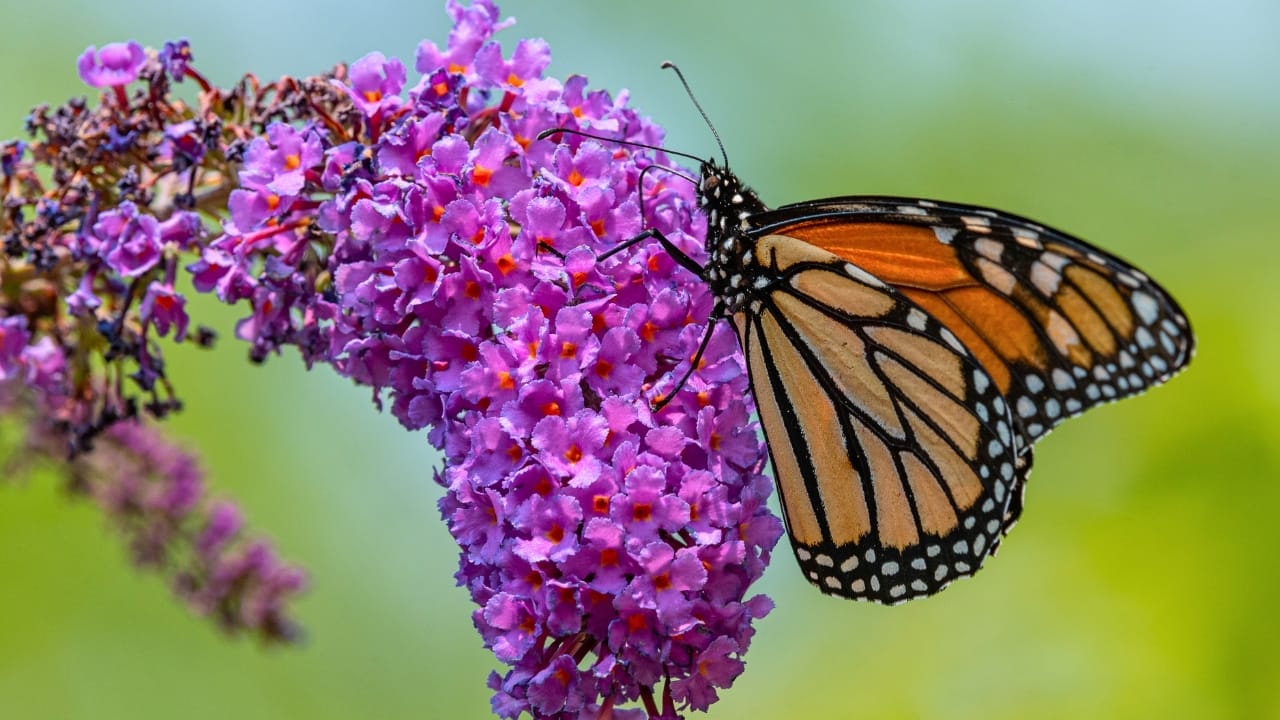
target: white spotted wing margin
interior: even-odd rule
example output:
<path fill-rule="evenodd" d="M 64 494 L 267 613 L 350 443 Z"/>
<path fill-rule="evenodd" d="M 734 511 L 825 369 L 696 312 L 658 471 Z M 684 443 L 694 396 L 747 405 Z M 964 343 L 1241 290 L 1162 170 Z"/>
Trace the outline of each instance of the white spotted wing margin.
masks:
<path fill-rule="evenodd" d="M 765 237 L 757 270 L 773 282 L 751 293 L 750 302 L 733 316 L 748 361 L 751 383 L 770 450 L 786 526 L 804 576 L 828 595 L 893 604 L 936 593 L 955 579 L 974 574 L 1016 520 L 1031 453 L 1018 454 L 1012 439 L 1014 424 L 1010 409 L 983 368 L 948 330 L 895 290 L 831 254 L 789 237 Z M 804 260 L 780 265 L 775 259 L 794 249 Z"/>

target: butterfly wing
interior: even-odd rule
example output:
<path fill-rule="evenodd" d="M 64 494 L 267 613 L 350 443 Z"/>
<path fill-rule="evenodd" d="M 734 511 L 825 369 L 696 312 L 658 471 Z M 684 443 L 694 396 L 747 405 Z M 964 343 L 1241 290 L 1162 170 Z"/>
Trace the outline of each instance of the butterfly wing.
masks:
<path fill-rule="evenodd" d="M 779 233 L 822 247 L 890 284 L 954 333 L 979 360 L 1014 411 L 1018 448 L 1027 447 L 1060 422 L 1098 404 L 1133 395 L 1168 379 L 1188 363 L 1195 345 L 1187 317 L 1164 289 L 1130 264 L 1065 233 L 1010 214 L 979 207 L 894 197 L 852 197 L 815 201 L 782 207 L 753 217 L 758 235 Z"/>
<path fill-rule="evenodd" d="M 833 254 L 783 234 L 760 237 L 753 254 L 756 276 L 769 280 L 733 318 L 748 359 L 751 381 L 770 448 L 788 530 L 803 573 L 825 593 L 892 604 L 936 592 L 953 580 L 974 573 L 1015 519 L 1030 455 L 1016 452 L 1014 419 L 993 378 L 950 330 L 901 292 Z"/>

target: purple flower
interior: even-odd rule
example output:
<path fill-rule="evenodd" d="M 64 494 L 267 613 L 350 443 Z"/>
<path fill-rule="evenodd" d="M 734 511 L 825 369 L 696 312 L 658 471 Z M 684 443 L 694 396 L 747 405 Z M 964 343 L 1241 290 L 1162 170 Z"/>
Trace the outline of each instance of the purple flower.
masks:
<path fill-rule="evenodd" d="M 268 198 L 277 197 L 265 201 L 269 206 L 269 213 L 280 213 L 288 208 L 279 205 L 295 198 L 305 188 L 307 172 L 314 169 L 321 161 L 323 151 L 320 136 L 312 131 L 301 131 L 282 123 L 273 123 L 268 127 L 266 138 L 255 138 L 246 153 L 244 165 L 240 178 L 242 186 L 254 189 Z M 241 230 L 252 229 L 253 225 L 238 223 Z"/>
<path fill-rule="evenodd" d="M 176 82 L 182 82 L 187 75 L 191 64 L 194 58 L 190 46 L 189 41 L 184 38 L 176 41 L 169 41 L 165 42 L 159 54 L 160 61 L 172 80 Z"/>
<path fill-rule="evenodd" d="M 146 59 L 146 55 L 141 45 L 133 41 L 125 43 L 113 43 L 103 46 L 100 51 L 94 46 L 89 47 L 79 56 L 78 69 L 81 79 L 90 86 L 100 88 L 124 86 L 136 80 Z"/>
<path fill-rule="evenodd" d="M 21 359 L 30 337 L 27 326 L 27 320 L 25 316 L 0 317 L 0 381 L 4 381 L 17 376 L 21 369 Z"/>
<path fill-rule="evenodd" d="M 71 314 L 82 317 L 90 317 L 101 304 L 101 299 L 92 291 L 97 272 L 89 271 L 82 276 L 76 290 L 67 297 L 67 307 Z"/>
<path fill-rule="evenodd" d="M 175 290 L 172 284 L 156 281 L 149 284 L 140 309 L 140 319 L 153 325 L 161 337 L 168 335 L 171 327 L 174 331 L 174 341 L 181 342 L 185 337 L 189 320 L 185 308 L 185 298 Z"/>
<path fill-rule="evenodd" d="M 528 537 L 516 543 L 513 551 L 527 562 L 536 563 L 549 560 L 557 563 L 572 555 L 577 547 L 577 530 L 583 518 L 582 509 L 574 498 L 561 495 L 548 499 L 536 494 L 520 507 L 512 520 L 512 524 L 519 533 Z"/>
<path fill-rule="evenodd" d="M 335 85 L 343 89 L 355 104 L 365 115 L 370 117 L 385 111 L 393 111 L 404 102 L 399 94 L 403 88 L 407 73 L 402 63 L 397 59 L 393 58 L 389 60 L 380 52 L 372 52 L 353 63 L 350 68 L 350 85 L 344 85 L 335 81 Z"/>
<path fill-rule="evenodd" d="M 125 277 L 132 277 L 143 274 L 155 266 L 160 261 L 162 246 L 158 222 L 153 216 L 140 212 L 134 203 L 126 201 L 113 210 L 103 213 L 93 227 L 93 233 L 99 244 L 98 251 L 111 269 Z"/>
<path fill-rule="evenodd" d="M 26 150 L 26 143 L 14 140 L 0 144 L 0 174 L 7 177 L 12 176 L 25 156 Z"/>
<path fill-rule="evenodd" d="M 455 23 L 446 48 L 442 50 L 433 42 L 426 40 L 420 45 L 417 54 L 416 69 L 425 76 L 441 68 L 450 73 L 465 74 L 471 71 L 476 54 L 489 40 L 494 33 L 511 25 L 515 21 L 498 22 L 499 10 L 492 0 L 478 0 L 467 7 L 457 0 L 448 0 L 446 6 Z"/>
<path fill-rule="evenodd" d="M 583 680 L 581 673 L 572 658 L 567 655 L 560 655 L 529 680 L 528 701 L 537 717 L 551 717 L 563 713 L 576 713 L 583 708 L 585 694 L 577 687 Z"/>
<path fill-rule="evenodd" d="M 548 45 L 545 41 L 538 39 L 526 39 L 519 42 L 510 60 L 503 60 L 501 47 L 495 44 L 487 44 L 480 49 L 475 58 L 476 72 L 485 80 L 495 86 L 514 91 L 523 87 L 528 81 L 540 78 L 551 59 Z"/>
<path fill-rule="evenodd" d="M 196 123 L 190 120 L 165 127 L 164 134 L 167 141 L 161 152 L 172 159 L 180 158 L 187 164 L 194 164 L 199 162 L 206 150 L 203 138 Z"/>
<path fill-rule="evenodd" d="M 42 392 L 51 397 L 60 397 L 68 391 L 65 386 L 66 372 L 66 353 L 52 338 L 45 336 L 23 348 L 21 362 L 26 368 L 25 382 L 28 387 Z M 5 344 L 0 340 L 0 347 Z"/>
<path fill-rule="evenodd" d="M 700 652 L 696 660 L 697 671 L 682 679 L 672 683 L 672 695 L 675 700 L 687 702 L 691 710 L 704 711 L 718 699 L 716 687 L 727 687 L 744 668 L 742 661 L 737 658 L 742 650 L 732 638 L 722 636 L 714 639 L 705 649 Z"/>

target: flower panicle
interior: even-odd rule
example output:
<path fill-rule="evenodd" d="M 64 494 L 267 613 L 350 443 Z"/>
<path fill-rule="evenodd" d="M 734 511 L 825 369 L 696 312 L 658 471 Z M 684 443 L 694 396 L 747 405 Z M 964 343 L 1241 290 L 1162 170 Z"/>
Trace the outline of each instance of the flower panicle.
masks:
<path fill-rule="evenodd" d="M 211 617 L 223 631 L 231 635 L 248 634 L 267 644 L 295 641 L 301 633 L 287 605 L 306 587 L 306 572 L 279 559 L 267 540 L 249 537 L 238 509 L 232 503 L 210 499 L 198 459 L 164 437 L 154 425 L 130 421 L 112 424 L 97 439 L 93 450 L 66 461 L 62 436 L 40 422 L 29 422 L 24 446 L 7 460 L 2 471 L 7 479 L 26 474 L 37 466 L 61 467 L 68 477 L 67 490 L 96 504 L 110 528 L 122 538 L 136 567 L 166 575 L 175 595 L 199 615 Z M 9 419 L 32 420 L 8 384 L 0 387 L 0 410 Z"/>
<path fill-rule="evenodd" d="M 674 387 L 707 332 L 714 300 L 706 286 L 652 242 L 600 263 L 597 256 L 648 228 L 656 228 L 697 260 L 706 228 L 691 184 L 649 166 L 674 166 L 665 155 L 572 135 L 539 140 L 548 128 L 566 127 L 658 147 L 664 131 L 617 96 L 589 88 L 585 77 L 547 78 L 550 51 L 542 40 L 522 40 L 508 56 L 492 36 L 509 24 L 490 0 L 448 1 L 454 27 L 445 46 L 424 40 L 415 54 L 416 84 L 400 61 L 375 52 L 320 78 L 262 84 L 250 76 L 227 92 L 206 85 L 181 42 L 144 55 L 132 95 L 113 82 L 133 72 L 133 49 L 109 46 L 82 58 L 82 73 L 107 91 L 94 110 L 81 103 L 33 113 L 34 142 L 0 151 L 9 203 L 5 262 L 47 287 L 42 306 L 22 284 L 0 286 L 0 317 L 14 324 L 13 354 L 0 341 L 0 372 L 34 373 L 25 354 L 38 340 L 64 363 L 48 363 L 45 408 L 71 408 L 66 433 L 89 438 L 136 411 L 138 395 L 160 411 L 173 399 L 156 338 L 190 342 L 209 334 L 190 325 L 175 277 L 247 312 L 234 331 L 256 361 L 295 346 L 308 364 L 326 364 L 372 391 L 376 402 L 444 453 L 439 510 L 460 548 L 457 581 L 477 603 L 473 623 L 507 671 L 491 676 L 494 713 L 509 718 L 669 718 L 709 707 L 742 671 L 755 620 L 770 612 L 771 600 L 750 593 L 783 529 L 766 507 L 765 449 L 752 415 L 745 368 L 731 330 L 718 327 L 690 380 Z M 275 578 L 271 554 L 243 551 L 232 568 L 180 574 L 183 598 L 221 618 L 227 605 L 219 591 L 242 565 Z M 210 510 L 194 554 L 213 552 L 236 522 L 229 510 Z M 172 99 L 169 83 L 194 78 L 203 89 L 195 108 Z M 282 569 L 262 596 L 286 595 L 302 580 Z M 52 168 L 57 188 L 42 186 L 34 166 Z M 276 607 L 269 602 L 237 600 L 233 607 Z M 651 402 L 671 395 L 659 412 Z"/>
<path fill-rule="evenodd" d="M 121 532 L 137 565 L 166 575 L 183 601 L 232 632 L 248 631 L 270 642 L 289 640 L 298 633 L 286 607 L 304 586 L 303 572 L 280 561 L 265 541 L 230 538 L 209 552 L 196 552 L 194 538 L 216 514 L 192 459 L 166 445 L 147 421 L 162 418 L 183 406 L 165 367 L 164 342 L 213 345 L 215 332 L 192 322 L 184 290 L 188 268 L 212 238 L 207 223 L 226 215 L 226 201 L 241 166 L 244 147 L 272 122 L 320 123 L 319 117 L 343 117 L 350 102 L 329 85 L 330 76 L 299 81 L 287 78 L 265 87 L 250 75 L 231 89 L 213 88 L 195 68 L 189 44 L 179 40 L 157 53 L 130 42 L 88 49 L 78 61 L 84 82 L 104 92 L 96 106 L 78 98 L 58 107 L 37 106 L 27 118 L 28 139 L 0 143 L 0 392 L 6 417 L 17 418 L 27 437 L 8 466 L 16 471 L 38 460 L 58 460 L 75 494 L 92 498 Z M 193 79 L 201 89 L 195 105 L 174 97 L 173 82 Z M 167 492 L 186 499 L 166 504 Z"/>

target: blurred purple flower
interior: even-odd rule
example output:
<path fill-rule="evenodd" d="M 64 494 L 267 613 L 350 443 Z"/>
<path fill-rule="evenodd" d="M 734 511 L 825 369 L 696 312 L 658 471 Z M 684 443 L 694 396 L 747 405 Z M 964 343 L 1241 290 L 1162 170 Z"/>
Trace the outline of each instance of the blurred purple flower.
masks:
<path fill-rule="evenodd" d="M 27 327 L 27 319 L 22 316 L 0 318 L 0 381 L 5 381 L 18 376 L 21 370 L 21 361 L 23 353 L 30 339 L 30 334 Z"/>
<path fill-rule="evenodd" d="M 144 296 L 140 310 L 140 319 L 151 324 L 162 337 L 168 335 L 171 327 L 174 331 L 174 341 L 181 342 L 185 337 L 189 321 L 185 308 L 186 299 L 175 290 L 172 284 L 155 281 L 150 284 Z"/>
<path fill-rule="evenodd" d="M 123 43 L 112 43 L 104 46 L 99 50 L 93 46 L 88 47 L 80 56 L 78 62 L 78 69 L 81 79 L 88 85 L 98 88 L 116 87 L 126 85 L 136 80 L 146 59 L 146 55 L 141 45 L 134 41 Z"/>
<path fill-rule="evenodd" d="M 112 270 L 124 277 L 132 277 L 145 273 L 156 265 L 160 259 L 162 246 L 159 229 L 159 222 L 151 215 L 140 212 L 133 202 L 125 201 L 116 208 L 103 213 L 93 227 L 93 233 L 97 243 L 97 252 Z"/>
<path fill-rule="evenodd" d="M 188 40 L 184 38 L 176 41 L 169 41 L 165 42 L 159 54 L 159 59 L 166 71 L 174 82 L 182 82 L 186 77 L 193 59 L 191 48 Z"/>

